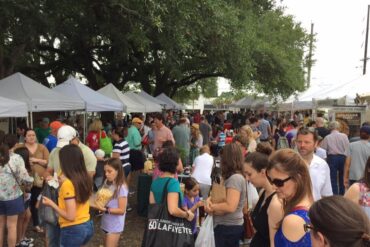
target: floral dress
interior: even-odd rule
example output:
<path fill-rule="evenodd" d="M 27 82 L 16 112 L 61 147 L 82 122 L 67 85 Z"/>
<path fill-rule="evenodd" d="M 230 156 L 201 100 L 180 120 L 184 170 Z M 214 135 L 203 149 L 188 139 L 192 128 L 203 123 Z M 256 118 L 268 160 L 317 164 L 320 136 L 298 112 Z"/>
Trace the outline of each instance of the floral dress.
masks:
<path fill-rule="evenodd" d="M 7 201 L 16 199 L 22 195 L 23 193 L 19 185 L 31 185 L 33 182 L 33 178 L 29 176 L 25 166 L 23 158 L 17 154 L 11 153 L 10 156 L 9 162 L 3 166 L 0 166 L 0 201 Z"/>

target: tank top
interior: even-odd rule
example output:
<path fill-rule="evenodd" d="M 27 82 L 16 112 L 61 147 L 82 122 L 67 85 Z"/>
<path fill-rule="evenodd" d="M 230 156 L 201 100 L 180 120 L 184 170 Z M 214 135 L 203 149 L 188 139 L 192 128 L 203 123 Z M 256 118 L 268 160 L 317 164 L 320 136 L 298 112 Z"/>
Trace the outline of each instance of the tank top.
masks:
<path fill-rule="evenodd" d="M 274 239 L 275 247 L 296 247 L 294 246 L 301 247 L 311 247 L 311 239 L 310 234 L 309 232 L 305 233 L 305 234 L 302 238 L 295 242 L 293 242 L 287 239 L 284 235 L 282 231 L 282 226 L 280 226 L 280 227 L 276 233 Z M 302 218 L 306 223 L 310 223 L 310 222 L 307 209 L 300 207 L 295 207 L 288 215 L 294 214 Z"/>
<path fill-rule="evenodd" d="M 365 183 L 361 182 L 359 183 L 360 191 L 360 197 L 359 202 L 360 206 L 361 206 L 368 217 L 370 220 L 370 192 Z"/>
<path fill-rule="evenodd" d="M 269 232 L 268 217 L 267 210 L 272 199 L 276 192 L 272 193 L 269 197 L 265 198 L 266 191 L 264 191 L 260 197 L 251 215 L 252 220 L 254 228 L 256 229 L 256 232 L 250 244 L 250 247 L 259 247 L 263 246 L 266 247 L 270 246 Z M 265 202 L 262 206 L 262 204 L 265 199 Z"/>

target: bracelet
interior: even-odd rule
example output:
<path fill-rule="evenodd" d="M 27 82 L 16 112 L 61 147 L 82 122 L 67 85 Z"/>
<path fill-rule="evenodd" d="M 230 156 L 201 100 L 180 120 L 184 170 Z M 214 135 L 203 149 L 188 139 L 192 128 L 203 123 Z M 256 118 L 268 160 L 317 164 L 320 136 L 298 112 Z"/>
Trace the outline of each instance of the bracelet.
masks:
<path fill-rule="evenodd" d="M 109 207 L 105 207 L 106 211 L 105 210 L 105 214 L 110 214 L 110 208 Z"/>

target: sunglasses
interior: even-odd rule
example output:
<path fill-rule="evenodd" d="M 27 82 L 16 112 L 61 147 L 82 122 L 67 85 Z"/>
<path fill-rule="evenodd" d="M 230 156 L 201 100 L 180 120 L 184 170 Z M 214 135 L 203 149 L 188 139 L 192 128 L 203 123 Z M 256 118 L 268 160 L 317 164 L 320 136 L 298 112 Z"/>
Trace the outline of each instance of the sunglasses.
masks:
<path fill-rule="evenodd" d="M 313 225 L 305 223 L 303 226 L 304 230 L 306 233 L 311 231 L 312 230 L 316 231 L 315 227 Z"/>
<path fill-rule="evenodd" d="M 285 182 L 289 181 L 292 177 L 289 176 L 288 178 L 281 180 L 283 179 L 276 179 L 272 180 L 267 174 L 266 172 L 266 176 L 271 185 L 275 185 L 277 187 L 283 187 L 285 183 Z"/>

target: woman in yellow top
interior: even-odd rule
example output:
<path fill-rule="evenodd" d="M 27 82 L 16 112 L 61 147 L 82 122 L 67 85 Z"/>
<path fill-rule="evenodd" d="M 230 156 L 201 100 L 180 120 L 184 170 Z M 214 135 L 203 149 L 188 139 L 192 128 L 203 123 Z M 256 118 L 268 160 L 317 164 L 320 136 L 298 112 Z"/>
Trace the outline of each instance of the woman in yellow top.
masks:
<path fill-rule="evenodd" d="M 59 216 L 59 224 L 61 228 L 60 239 L 61 243 L 60 247 L 74 247 L 86 245 L 93 235 L 93 225 L 90 219 L 89 208 L 89 198 L 92 192 L 92 180 L 88 179 L 88 175 L 81 150 L 78 146 L 71 144 L 62 148 L 59 153 L 60 165 L 63 175 L 60 176 L 60 185 L 58 201 L 58 205 L 47 197 L 43 197 L 42 201 L 44 204 L 53 208 Z"/>

